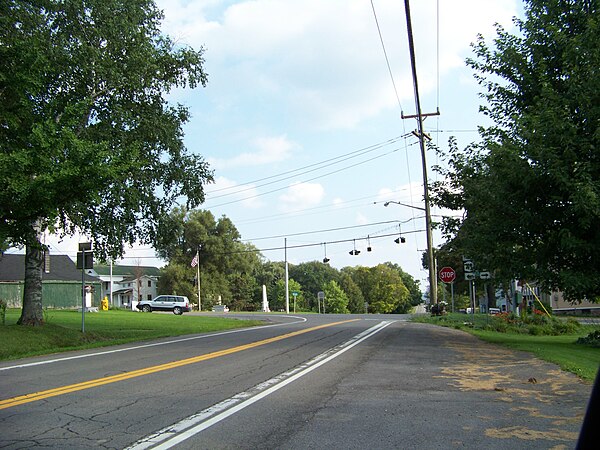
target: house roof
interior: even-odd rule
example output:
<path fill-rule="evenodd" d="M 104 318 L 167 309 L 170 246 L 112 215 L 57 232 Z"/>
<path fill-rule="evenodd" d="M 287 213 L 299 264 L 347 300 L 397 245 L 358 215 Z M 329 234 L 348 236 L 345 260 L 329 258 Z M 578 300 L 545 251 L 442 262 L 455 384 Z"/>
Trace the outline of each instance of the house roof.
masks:
<path fill-rule="evenodd" d="M 75 263 L 66 255 L 50 255 L 50 272 L 42 271 L 42 281 L 77 281 L 81 282 L 82 277 L 81 270 L 77 269 Z M 25 277 L 25 255 L 19 254 L 2 254 L 0 257 L 0 281 L 23 281 Z M 100 282 L 98 278 L 85 274 L 85 280 Z"/>
<path fill-rule="evenodd" d="M 112 265 L 112 271 L 113 275 L 122 276 L 128 276 L 135 277 L 135 275 L 139 270 L 144 275 L 149 276 L 160 277 L 160 269 L 156 267 L 150 266 L 136 266 L 116 265 Z M 110 266 L 103 264 L 94 264 L 93 268 L 99 276 L 110 276 Z"/>

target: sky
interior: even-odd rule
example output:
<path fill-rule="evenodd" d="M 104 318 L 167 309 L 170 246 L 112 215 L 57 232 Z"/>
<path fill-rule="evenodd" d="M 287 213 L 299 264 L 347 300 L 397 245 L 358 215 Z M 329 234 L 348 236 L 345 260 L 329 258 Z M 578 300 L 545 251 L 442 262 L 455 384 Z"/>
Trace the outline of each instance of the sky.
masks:
<path fill-rule="evenodd" d="M 418 127 L 415 119 L 401 119 L 416 112 L 404 3 L 398 0 L 157 0 L 164 13 L 163 30 L 179 44 L 205 49 L 205 69 L 209 76 L 206 88 L 176 89 L 169 94 L 170 101 L 188 106 L 192 118 L 184 127 L 187 150 L 202 155 L 214 171 L 215 183 L 206 186 L 206 200 L 202 208 L 210 210 L 217 219 L 224 215 L 233 221 L 244 241 L 252 242 L 268 260 L 298 263 L 329 258 L 331 266 L 373 266 L 385 261 L 395 262 L 427 288 L 427 272 L 422 269 L 421 258 L 427 247 L 423 212 L 423 166 L 418 139 L 410 133 Z M 423 113 L 441 112 L 425 119 L 425 128 L 436 145 L 446 149 L 449 137 L 455 136 L 461 148 L 478 139 L 475 129 L 486 121 L 478 111 L 480 88 L 464 60 L 473 54 L 470 47 L 479 32 L 490 40 L 495 34 L 495 22 L 513 31 L 512 17 L 520 15 L 522 6 L 519 0 L 422 0 L 410 2 L 421 108 Z M 135 247 L 120 264 L 164 265 L 148 247 Z M 442 163 L 432 150 L 426 154 L 429 182 L 438 179 L 431 166 Z M 51 251 L 73 253 L 77 248 L 65 248 L 66 241 L 51 244 Z M 450 212 L 432 209 L 433 221 Z M 412 206 L 383 205 L 388 199 Z M 434 247 L 442 244 L 441 236 L 434 232 Z M 406 243 L 393 242 L 402 235 Z M 361 254 L 349 255 L 355 248 Z"/>

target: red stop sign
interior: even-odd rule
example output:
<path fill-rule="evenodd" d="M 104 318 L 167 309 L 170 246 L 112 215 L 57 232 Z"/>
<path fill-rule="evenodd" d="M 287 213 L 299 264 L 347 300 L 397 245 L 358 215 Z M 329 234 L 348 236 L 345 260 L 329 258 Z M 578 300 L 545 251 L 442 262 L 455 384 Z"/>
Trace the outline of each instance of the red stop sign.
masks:
<path fill-rule="evenodd" d="M 456 277 L 456 273 L 454 269 L 450 267 L 443 267 L 440 271 L 439 273 L 439 277 L 442 282 L 446 283 L 450 283 L 454 281 Z"/>

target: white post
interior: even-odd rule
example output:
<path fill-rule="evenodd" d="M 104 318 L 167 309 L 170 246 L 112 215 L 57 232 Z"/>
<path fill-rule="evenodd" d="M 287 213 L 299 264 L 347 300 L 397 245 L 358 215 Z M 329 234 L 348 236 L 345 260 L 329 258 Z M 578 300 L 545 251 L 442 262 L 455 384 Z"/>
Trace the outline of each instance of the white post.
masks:
<path fill-rule="evenodd" d="M 111 258 L 110 263 L 110 272 L 109 291 L 109 301 L 112 306 L 113 304 L 113 261 Z"/>
<path fill-rule="evenodd" d="M 197 266 L 196 264 L 197 270 L 197 280 L 198 300 L 198 311 L 201 312 L 201 294 L 200 273 L 200 263 L 199 254 L 200 246 L 198 246 L 197 251 Z"/>
<path fill-rule="evenodd" d="M 284 238 L 284 242 L 285 270 L 285 294 L 286 310 L 286 314 L 289 314 L 289 275 L 288 271 L 287 250 L 287 238 Z"/>

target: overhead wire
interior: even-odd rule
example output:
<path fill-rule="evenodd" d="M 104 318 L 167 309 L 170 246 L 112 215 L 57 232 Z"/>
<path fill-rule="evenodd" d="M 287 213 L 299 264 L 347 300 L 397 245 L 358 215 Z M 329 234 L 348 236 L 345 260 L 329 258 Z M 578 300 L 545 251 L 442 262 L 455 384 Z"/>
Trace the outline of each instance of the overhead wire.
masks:
<path fill-rule="evenodd" d="M 399 136 L 374 144 L 331 158 L 318 162 L 294 169 L 277 174 L 237 184 L 234 186 L 229 186 L 212 190 L 208 190 L 206 193 L 209 197 L 212 193 L 230 190 L 249 185 L 252 185 L 252 188 L 264 186 L 253 186 L 257 183 L 286 176 L 287 177 L 264 185 L 266 185 L 286 180 L 290 178 L 286 175 L 296 174 L 306 169 L 310 169 L 316 166 L 329 167 L 327 166 L 339 163 L 335 160 L 342 160 L 340 162 L 365 154 L 395 143 L 401 139 L 405 138 L 409 135 L 406 134 Z M 319 169 L 317 168 L 298 174 L 301 175 Z M 217 198 L 220 196 L 215 196 L 211 198 Z M 235 193 L 242 192 L 240 191 L 236 191 Z"/>
<path fill-rule="evenodd" d="M 254 218 L 243 220 L 236 220 L 236 224 L 250 224 L 263 222 L 282 217 L 293 218 L 300 216 L 321 215 L 323 209 L 333 212 L 337 212 L 346 209 L 373 205 L 372 201 L 363 204 L 353 205 L 353 203 L 369 199 L 378 198 L 382 195 L 380 194 L 372 195 L 344 201 L 339 203 L 323 205 L 309 208 L 306 208 L 268 216 L 262 216 L 258 218 Z M 388 195 L 398 193 L 409 188 L 403 188 L 385 193 Z"/>
<path fill-rule="evenodd" d="M 339 169 L 322 174 L 318 176 L 300 181 L 293 184 L 300 184 L 305 183 L 319 179 L 329 175 L 335 174 L 354 167 L 368 163 L 389 155 L 398 151 L 399 147 L 374 157 L 343 167 Z M 278 188 L 246 197 L 225 202 L 214 205 L 207 205 L 207 207 L 212 208 L 220 207 L 253 199 L 276 192 L 278 192 L 289 188 L 289 186 L 285 186 Z M 408 145 L 410 146 L 414 145 L 414 143 Z"/>

